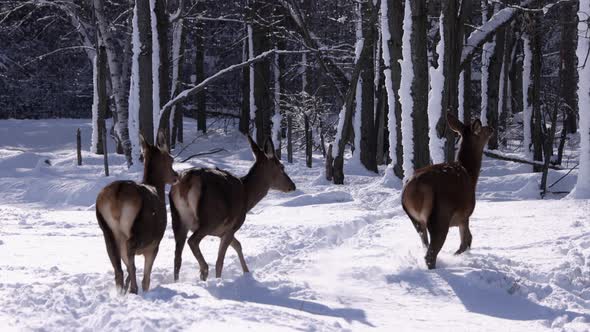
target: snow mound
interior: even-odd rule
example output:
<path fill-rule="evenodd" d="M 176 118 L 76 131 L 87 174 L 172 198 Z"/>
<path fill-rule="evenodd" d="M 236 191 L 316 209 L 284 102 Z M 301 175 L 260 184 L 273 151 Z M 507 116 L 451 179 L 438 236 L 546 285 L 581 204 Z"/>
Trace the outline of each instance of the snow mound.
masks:
<path fill-rule="evenodd" d="M 287 201 L 280 204 L 282 206 L 292 207 L 312 205 L 340 203 L 349 202 L 353 201 L 352 195 L 350 193 L 339 191 L 329 191 L 316 194 L 310 194 L 302 195 Z"/>

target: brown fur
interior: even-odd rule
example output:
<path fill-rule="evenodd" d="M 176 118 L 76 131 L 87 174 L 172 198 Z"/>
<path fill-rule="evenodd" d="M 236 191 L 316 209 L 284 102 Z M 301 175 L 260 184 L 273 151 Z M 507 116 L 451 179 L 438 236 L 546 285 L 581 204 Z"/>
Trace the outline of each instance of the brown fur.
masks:
<path fill-rule="evenodd" d="M 163 135 L 158 135 L 159 142 L 158 147 L 147 144 L 141 136 L 144 159 L 144 180 L 141 184 L 130 181 L 116 181 L 103 188 L 96 198 L 96 216 L 104 235 L 107 251 L 115 272 L 115 285 L 123 291 L 130 287 L 130 293 L 137 293 L 137 286 L 134 259 L 135 255 L 144 255 L 145 259 L 144 274 L 142 285 L 143 292 L 149 289 L 151 270 L 159 248 L 159 244 L 164 234 L 166 226 L 166 214 L 164 188 L 165 184 L 175 182 L 177 175 L 172 169 L 172 159 L 168 151 Z M 123 272 L 121 266 L 121 259 L 125 264 L 129 274 L 123 286 Z"/>
<path fill-rule="evenodd" d="M 172 188 L 169 196 L 172 219 L 172 224 L 176 242 L 174 269 L 174 279 L 178 281 L 182 253 L 190 229 L 193 233 L 188 240 L 188 243 L 200 266 L 200 278 L 206 281 L 208 274 L 208 266 L 199 248 L 199 244 L 204 237 L 209 235 L 216 236 L 221 238 L 216 265 L 216 278 L 221 277 L 226 249 L 231 245 L 237 253 L 244 273 L 249 271 L 244 258 L 240 242 L 235 238 L 235 234 L 244 222 L 247 212 L 255 206 L 267 193 L 271 188 L 286 192 L 295 190 L 295 185 L 285 172 L 283 166 L 274 154 L 274 147 L 271 141 L 267 142 L 264 153 L 249 136 L 247 136 L 256 159 L 255 163 L 246 176 L 239 178 L 226 171 L 218 169 L 190 169 L 181 174 L 180 179 Z"/>
<path fill-rule="evenodd" d="M 455 117 L 449 113 L 447 119 L 450 128 L 461 135 L 461 144 L 457 161 L 450 163 L 436 164 L 417 170 L 405 185 L 402 195 L 402 205 L 415 227 L 421 238 L 423 245 L 428 248 L 425 260 L 429 269 L 435 268 L 437 256 L 445 241 L 450 226 L 459 226 L 461 234 L 461 245 L 455 254 L 460 254 L 471 247 L 472 237 L 469 228 L 469 218 L 475 208 L 475 190 L 481 166 L 483 148 L 493 133 L 491 128 L 481 126 L 481 122 L 477 120 L 470 126 L 465 126 Z M 430 235 L 430 244 L 427 236 Z"/>

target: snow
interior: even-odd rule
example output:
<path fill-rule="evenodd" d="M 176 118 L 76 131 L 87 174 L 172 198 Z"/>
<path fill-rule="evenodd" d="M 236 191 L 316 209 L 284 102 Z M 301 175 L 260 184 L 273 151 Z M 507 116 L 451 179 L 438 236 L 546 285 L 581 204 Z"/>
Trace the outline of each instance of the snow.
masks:
<path fill-rule="evenodd" d="M 526 159 L 532 159 L 532 153 L 531 149 L 532 139 L 532 117 L 533 115 L 532 104 L 529 98 L 529 91 L 531 83 L 532 67 L 532 52 L 529 37 L 527 33 L 523 31 L 522 35 L 524 55 L 523 62 L 522 84 L 523 101 L 524 105 L 523 108 L 523 127 L 524 125 L 523 134 L 524 135 L 523 144 L 525 157 L 529 157 Z"/>
<path fill-rule="evenodd" d="M 402 60 L 400 60 L 401 68 L 401 80 L 399 92 L 401 108 L 402 108 L 401 123 L 403 154 L 404 157 L 402 165 L 404 176 L 404 181 L 408 179 L 413 175 L 414 169 L 413 122 L 413 110 L 412 83 L 414 79 L 414 72 L 413 68 L 411 44 L 412 18 L 411 6 L 408 5 L 410 1 L 406 1 L 406 5 L 404 11 L 402 46 Z"/>
<path fill-rule="evenodd" d="M 432 161 L 435 164 L 441 163 L 445 161 L 444 151 L 444 147 L 446 139 L 443 137 L 438 137 L 437 130 L 437 124 L 441 118 L 442 114 L 442 103 L 445 78 L 444 75 L 444 52 L 445 48 L 444 43 L 444 16 L 442 10 L 439 21 L 440 35 L 440 40 L 436 48 L 436 51 L 438 55 L 438 61 L 437 68 L 432 67 L 429 69 L 430 77 L 430 85 L 428 105 L 429 141 L 429 148 Z"/>
<path fill-rule="evenodd" d="M 98 71 L 97 56 L 95 55 L 93 62 L 93 95 L 92 116 L 92 120 L 93 128 L 92 132 L 91 141 L 91 152 L 97 153 L 99 139 L 98 116 L 99 99 L 98 94 Z"/>
<path fill-rule="evenodd" d="M 389 156 L 394 162 L 390 164 L 385 172 L 384 181 L 391 186 L 398 187 L 402 184 L 393 172 L 394 165 L 397 161 L 396 151 L 397 141 L 397 125 L 395 111 L 396 113 L 396 99 L 395 92 L 393 88 L 392 71 L 390 67 L 391 61 L 390 49 L 388 44 L 391 39 L 391 34 L 389 30 L 388 7 L 387 1 L 381 1 L 380 8 L 381 41 L 382 57 L 384 64 L 385 86 L 387 94 L 389 143 Z"/>
<path fill-rule="evenodd" d="M 381 186 L 381 176 L 347 175 L 347 185 L 337 186 L 317 181 L 322 175 L 321 155 L 314 155 L 314 168 L 306 168 L 304 162 L 285 165 L 298 190 L 288 195 L 273 191 L 249 213 L 238 235 L 252 274 L 243 275 L 236 254 L 229 249 L 222 278 L 199 282 L 197 263 L 189 249 L 184 251 L 180 281 L 174 284 L 172 274 L 174 243 L 170 222 L 152 272 L 152 287 L 149 292 L 122 296 L 115 293 L 112 269 L 94 213 L 94 200 L 99 190 L 113 179 L 140 179 L 140 171 L 127 172 L 124 155 L 110 154 L 112 177 L 102 176 L 102 157 L 89 153 L 91 126 L 89 120 L 0 120 L 0 226 L 0 322 L 3 331 L 22 330 L 60 331 L 65 330 L 151 330 L 358 331 L 425 330 L 542 331 L 586 331 L 590 329 L 590 232 L 590 200 L 537 199 L 540 174 L 529 173 L 529 166 L 484 158 L 477 194 L 478 202 L 470 224 L 474 239 L 472 250 L 460 256 L 452 255 L 459 243 L 458 229 L 452 228 L 440 255 L 437 270 L 428 271 L 423 260 L 424 252 L 416 232 L 400 206 L 400 190 Z M 227 135 L 221 125 L 210 123 L 210 138 L 200 137 L 179 158 L 215 147 L 223 147 L 228 151 L 175 164 L 177 170 L 195 166 L 217 166 L 242 176 L 253 162 L 245 138 L 232 129 Z M 214 270 L 218 239 L 207 238 L 200 244 L 206 259 Z M 73 133 L 78 126 L 82 129 L 84 165 L 76 166 Z M 576 178 L 576 170 L 554 189 L 571 191 Z M 196 122 L 187 119 L 185 132 L 196 133 Z M 566 171 L 549 171 L 550 184 Z M 142 257 L 137 257 L 137 266 L 142 267 Z"/>
<path fill-rule="evenodd" d="M 129 116 L 128 120 L 129 136 L 132 152 L 132 159 L 134 164 L 139 164 L 140 149 L 139 142 L 139 131 L 140 127 L 139 116 L 140 101 L 139 94 L 139 56 L 141 52 L 141 46 L 139 35 L 138 21 L 137 4 L 135 4 L 133 13 L 132 26 L 132 62 L 130 82 L 130 89 L 128 102 L 129 104 Z"/>
<path fill-rule="evenodd" d="M 590 112 L 588 108 L 590 104 L 590 65 L 587 64 L 587 55 L 590 47 L 590 43 L 586 35 L 578 35 L 578 44 L 576 52 L 578 64 L 586 63 L 586 65 L 578 67 L 578 73 L 579 77 L 578 88 L 579 125 L 580 139 L 580 159 L 579 172 L 582 176 L 579 177 L 575 188 L 570 196 L 573 198 L 590 198 Z M 581 0 L 578 13 L 579 20 L 578 27 L 578 31 L 588 31 L 588 10 L 590 10 L 590 0 Z"/>
<path fill-rule="evenodd" d="M 153 90 L 152 88 L 153 119 L 154 139 L 158 136 L 160 117 L 160 86 L 159 88 L 160 81 L 159 77 L 160 57 L 160 50 L 158 30 L 157 26 L 156 7 L 156 0 L 150 0 L 150 17 L 151 21 L 152 43 L 152 82 Z"/>

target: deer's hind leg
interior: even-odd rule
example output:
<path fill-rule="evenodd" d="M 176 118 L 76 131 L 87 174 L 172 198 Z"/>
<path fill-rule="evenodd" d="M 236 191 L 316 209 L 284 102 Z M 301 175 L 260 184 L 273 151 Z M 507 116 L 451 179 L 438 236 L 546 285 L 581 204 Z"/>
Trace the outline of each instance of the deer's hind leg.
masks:
<path fill-rule="evenodd" d="M 461 239 L 461 243 L 459 248 L 455 253 L 455 255 L 458 255 L 464 252 L 468 249 L 471 248 L 472 239 L 472 235 L 469 228 L 469 219 L 467 219 L 464 223 L 459 225 L 460 235 Z"/>
<path fill-rule="evenodd" d="M 159 248 L 159 244 L 156 244 L 153 248 L 149 248 L 145 249 L 143 254 L 145 259 L 144 266 L 144 273 L 142 283 L 142 288 L 143 292 L 147 292 L 149 289 L 151 279 L 151 275 L 153 264 L 157 255 Z"/>
<path fill-rule="evenodd" d="M 232 241 L 230 245 L 233 247 L 236 252 L 238 256 L 240 263 L 244 273 L 249 273 L 249 270 L 247 266 L 243 255 L 241 243 L 234 236 Z"/>
<path fill-rule="evenodd" d="M 103 217 L 99 211 L 97 211 L 96 214 L 99 225 L 103 232 L 107 251 L 110 260 L 114 269 L 115 277 L 115 284 L 117 288 L 121 292 L 125 290 L 123 283 L 123 272 L 121 264 L 121 258 L 119 249 L 115 240 L 113 234 Z"/>
<path fill-rule="evenodd" d="M 209 267 L 204 258 L 200 249 L 199 245 L 202 240 L 206 235 L 198 230 L 190 236 L 188 240 L 189 247 L 193 253 L 199 264 L 200 272 L 200 278 L 203 282 L 207 280 Z"/>
<path fill-rule="evenodd" d="M 129 287 L 129 292 L 133 294 L 138 294 L 138 287 L 136 277 L 135 255 L 136 251 L 135 244 L 133 239 L 128 239 L 130 240 L 125 241 L 125 247 L 126 255 L 123 256 L 123 260 L 127 267 L 128 275 L 125 288 Z"/>
<path fill-rule="evenodd" d="M 431 241 L 426 254 L 425 259 L 428 269 L 433 269 L 436 267 L 436 263 L 437 257 L 446 239 L 448 233 L 450 220 L 451 217 L 449 213 L 444 213 L 446 212 L 439 209 L 435 209 L 432 214 L 427 225 L 430 236 Z"/>
<path fill-rule="evenodd" d="M 424 247 L 424 248 L 428 248 L 429 244 L 429 241 L 427 231 L 425 224 L 415 219 L 410 215 L 409 216 L 416 230 L 419 235 L 421 240 Z"/>
<path fill-rule="evenodd" d="M 172 227 L 174 235 L 175 241 L 174 271 L 174 281 L 178 281 L 179 277 L 179 272 L 181 267 L 182 261 L 182 254 L 185 244 L 187 240 L 188 230 L 186 226 L 182 223 L 181 218 L 175 206 L 173 201 L 172 194 L 170 194 L 170 206 L 172 221 Z"/>
<path fill-rule="evenodd" d="M 232 233 L 227 233 L 221 237 L 216 264 L 216 278 L 221 278 L 224 262 L 225 255 L 227 251 L 227 249 L 233 240 L 234 238 L 234 234 Z"/>

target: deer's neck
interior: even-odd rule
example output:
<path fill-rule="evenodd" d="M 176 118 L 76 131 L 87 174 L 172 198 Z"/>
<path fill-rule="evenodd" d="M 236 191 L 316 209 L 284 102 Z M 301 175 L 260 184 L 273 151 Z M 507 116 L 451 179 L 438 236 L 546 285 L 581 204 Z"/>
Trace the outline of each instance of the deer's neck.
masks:
<path fill-rule="evenodd" d="M 263 171 L 255 164 L 250 170 L 246 176 L 242 177 L 242 183 L 244 184 L 246 195 L 247 211 L 249 211 L 259 202 L 266 196 L 270 188 L 270 184 L 265 175 Z"/>
<path fill-rule="evenodd" d="M 461 147 L 458 153 L 457 161 L 465 168 L 472 180 L 474 187 L 476 186 L 478 178 L 480 173 L 482 160 L 482 156 L 483 150 L 479 151 L 479 150 L 473 147 L 467 146 L 461 146 Z"/>
<path fill-rule="evenodd" d="M 156 174 L 150 166 L 148 162 L 144 163 L 144 173 L 142 183 L 148 185 L 155 187 L 160 201 L 165 202 L 165 183 L 160 175 Z"/>

